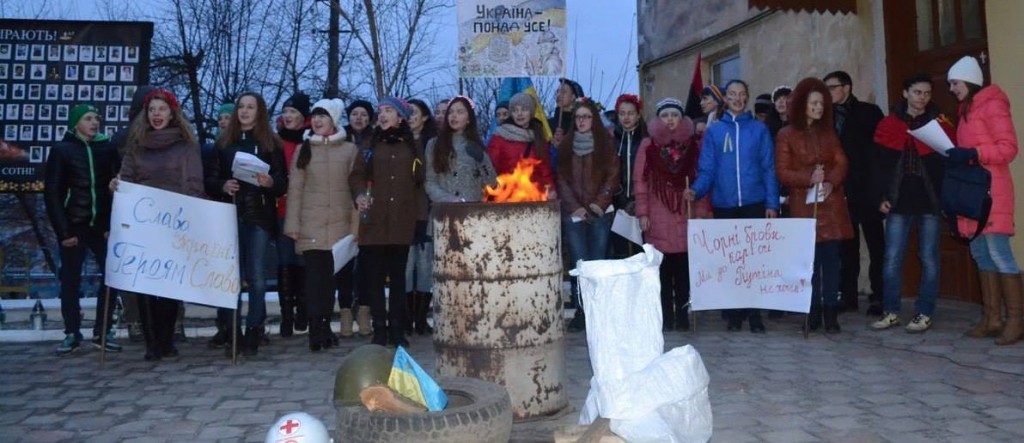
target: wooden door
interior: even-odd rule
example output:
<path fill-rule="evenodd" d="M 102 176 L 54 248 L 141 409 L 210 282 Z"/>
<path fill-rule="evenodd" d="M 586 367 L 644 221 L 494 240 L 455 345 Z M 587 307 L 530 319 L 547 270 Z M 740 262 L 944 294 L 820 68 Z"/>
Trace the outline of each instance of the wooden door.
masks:
<path fill-rule="evenodd" d="M 957 102 L 948 89 L 946 74 L 949 67 L 964 55 L 972 55 L 979 59 L 988 79 L 988 60 L 984 0 L 884 0 L 888 88 L 889 102 L 893 104 L 902 102 L 902 80 L 920 72 L 929 73 L 933 81 L 933 100 L 943 113 L 955 123 L 957 119 Z M 970 257 L 968 246 L 953 240 L 944 228 L 940 249 L 940 297 L 980 302 L 980 290 L 976 265 Z M 917 258 L 917 233 L 915 229 L 904 265 L 903 295 L 916 296 L 921 272 L 920 263 Z"/>

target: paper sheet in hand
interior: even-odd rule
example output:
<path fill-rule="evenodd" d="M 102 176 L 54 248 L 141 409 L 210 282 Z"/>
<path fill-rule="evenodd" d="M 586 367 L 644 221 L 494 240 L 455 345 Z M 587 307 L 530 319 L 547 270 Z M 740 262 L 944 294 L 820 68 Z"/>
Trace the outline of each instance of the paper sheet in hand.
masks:
<path fill-rule="evenodd" d="M 642 234 L 638 218 L 629 214 L 625 211 L 620 209 L 615 212 L 611 231 L 638 245 L 643 245 Z"/>
<path fill-rule="evenodd" d="M 358 252 L 358 246 L 353 235 L 350 234 L 344 237 L 332 246 L 332 252 L 334 264 L 334 273 L 336 273 L 350 261 L 355 257 Z"/>
<path fill-rule="evenodd" d="M 260 186 L 256 178 L 256 174 L 268 174 L 271 167 L 256 156 L 252 154 L 241 152 L 236 152 L 232 166 L 232 172 L 233 178 L 252 184 L 256 186 Z"/>
<path fill-rule="evenodd" d="M 921 127 L 915 130 L 907 130 L 911 135 L 927 145 L 940 154 L 946 155 L 946 151 L 954 147 L 953 143 L 935 118 L 928 123 Z"/>
<path fill-rule="evenodd" d="M 825 201 L 824 188 L 819 184 L 808 188 L 805 204 L 812 204 L 816 202 L 820 203 Z"/>

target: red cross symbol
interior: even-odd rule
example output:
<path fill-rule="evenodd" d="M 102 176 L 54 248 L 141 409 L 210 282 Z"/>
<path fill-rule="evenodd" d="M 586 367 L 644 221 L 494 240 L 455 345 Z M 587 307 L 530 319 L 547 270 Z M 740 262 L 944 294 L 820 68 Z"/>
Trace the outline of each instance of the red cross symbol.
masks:
<path fill-rule="evenodd" d="M 279 427 L 279 433 L 285 435 L 289 435 L 297 431 L 300 426 L 300 422 L 292 419 L 288 419 L 283 425 Z"/>

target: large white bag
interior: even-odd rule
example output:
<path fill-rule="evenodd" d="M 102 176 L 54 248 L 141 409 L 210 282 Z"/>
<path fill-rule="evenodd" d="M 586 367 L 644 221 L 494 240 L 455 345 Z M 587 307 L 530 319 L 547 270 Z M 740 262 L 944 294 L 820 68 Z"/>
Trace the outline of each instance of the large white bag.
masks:
<path fill-rule="evenodd" d="M 697 351 L 690 346 L 681 347 L 664 354 L 659 268 L 664 255 L 647 243 L 643 253 L 622 260 L 582 261 L 569 273 L 578 277 L 583 306 L 587 316 L 587 339 L 594 375 L 579 423 L 587 426 L 600 416 L 610 419 L 612 431 L 631 442 L 685 442 L 710 440 L 712 428 L 712 415 L 707 393 L 709 377 Z"/>

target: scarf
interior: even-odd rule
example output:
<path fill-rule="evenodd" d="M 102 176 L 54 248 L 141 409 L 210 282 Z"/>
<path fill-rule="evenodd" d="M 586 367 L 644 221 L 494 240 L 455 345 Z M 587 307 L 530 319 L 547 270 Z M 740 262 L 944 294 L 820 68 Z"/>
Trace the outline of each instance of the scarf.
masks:
<path fill-rule="evenodd" d="M 534 138 L 532 131 L 526 128 L 522 128 L 514 124 L 502 124 L 496 129 L 495 134 L 508 141 L 521 142 L 532 142 Z"/>
<path fill-rule="evenodd" d="M 143 141 L 142 148 L 150 150 L 164 150 L 183 142 L 183 137 L 179 128 L 175 126 L 169 126 L 162 129 L 157 129 L 147 132 Z"/>
<path fill-rule="evenodd" d="M 685 142 L 673 140 L 661 145 L 652 137 L 645 153 L 647 159 L 643 173 L 645 179 L 650 183 L 649 187 L 670 212 L 679 215 L 685 206 L 683 196 L 687 183 L 685 179 L 689 178 L 691 182 L 695 181 L 698 151 L 695 147 L 695 139 L 691 138 Z"/>
<path fill-rule="evenodd" d="M 594 144 L 593 133 L 591 132 L 583 133 L 577 132 L 574 134 L 573 145 L 573 153 L 578 156 L 585 156 L 591 154 L 594 150 Z"/>

